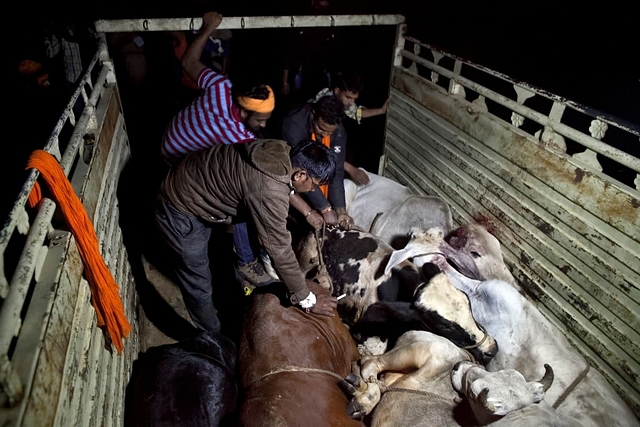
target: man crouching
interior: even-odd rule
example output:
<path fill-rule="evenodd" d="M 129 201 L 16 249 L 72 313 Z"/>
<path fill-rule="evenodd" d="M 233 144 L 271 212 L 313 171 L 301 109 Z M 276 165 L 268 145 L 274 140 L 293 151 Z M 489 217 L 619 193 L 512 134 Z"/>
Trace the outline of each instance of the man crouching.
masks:
<path fill-rule="evenodd" d="M 220 332 L 220 324 L 212 299 L 212 277 L 209 267 L 208 248 L 212 225 L 230 222 L 244 211 L 253 218 L 260 243 L 269 255 L 277 273 L 289 290 L 291 302 L 312 313 L 332 316 L 337 305 L 336 298 L 324 295 L 316 297 L 309 289 L 291 247 L 291 237 L 286 224 L 289 211 L 290 194 L 307 192 L 333 179 L 336 167 L 335 155 L 322 145 L 309 141 L 292 148 L 283 140 L 256 140 L 247 144 L 220 145 L 201 151 L 192 152 L 172 167 L 161 185 L 155 210 L 156 223 L 169 252 L 169 256 L 189 315 L 197 327 L 206 331 Z"/>

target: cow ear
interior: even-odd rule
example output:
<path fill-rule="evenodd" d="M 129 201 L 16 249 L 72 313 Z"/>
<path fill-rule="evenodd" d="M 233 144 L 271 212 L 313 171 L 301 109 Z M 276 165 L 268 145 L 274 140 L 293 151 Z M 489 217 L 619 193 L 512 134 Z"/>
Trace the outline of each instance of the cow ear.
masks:
<path fill-rule="evenodd" d="M 410 241 L 403 249 L 394 251 L 391 255 L 387 264 L 385 268 L 385 274 L 387 274 L 395 267 L 404 261 L 412 258 L 419 255 L 423 254 L 425 248 L 420 245 L 412 244 Z"/>

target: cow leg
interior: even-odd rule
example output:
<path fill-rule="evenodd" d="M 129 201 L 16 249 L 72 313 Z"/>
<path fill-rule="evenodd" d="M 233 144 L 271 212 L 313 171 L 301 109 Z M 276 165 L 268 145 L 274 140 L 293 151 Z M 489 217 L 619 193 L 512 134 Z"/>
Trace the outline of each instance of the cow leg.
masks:
<path fill-rule="evenodd" d="M 454 363 L 460 360 L 461 350 L 446 339 L 424 331 L 409 331 L 400 338 L 393 349 L 379 356 L 365 357 L 361 358 L 361 372 L 362 378 L 367 379 L 373 376 L 377 378 L 380 373 L 387 371 L 409 373 L 417 370 L 421 370 L 420 376 L 430 378 L 446 370 L 450 370 Z M 394 381 L 385 376 L 385 383 L 390 386 Z"/>

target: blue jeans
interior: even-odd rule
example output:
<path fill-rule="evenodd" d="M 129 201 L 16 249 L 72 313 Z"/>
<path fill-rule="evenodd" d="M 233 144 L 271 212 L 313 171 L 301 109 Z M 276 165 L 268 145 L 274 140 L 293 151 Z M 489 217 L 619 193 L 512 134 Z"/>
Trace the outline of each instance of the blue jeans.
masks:
<path fill-rule="evenodd" d="M 156 224 L 164 242 L 169 250 L 169 257 L 189 315 L 196 326 L 200 329 L 206 331 L 220 332 L 221 325 L 217 316 L 212 297 L 212 278 L 209 265 L 208 251 L 209 241 L 211 234 L 211 225 L 201 221 L 198 217 L 184 214 L 176 209 L 172 204 L 161 196 L 158 196 L 155 209 Z"/>
<path fill-rule="evenodd" d="M 244 265 L 254 261 L 255 258 L 251 246 L 246 221 L 241 223 L 235 223 L 233 226 L 233 240 L 239 265 Z"/>

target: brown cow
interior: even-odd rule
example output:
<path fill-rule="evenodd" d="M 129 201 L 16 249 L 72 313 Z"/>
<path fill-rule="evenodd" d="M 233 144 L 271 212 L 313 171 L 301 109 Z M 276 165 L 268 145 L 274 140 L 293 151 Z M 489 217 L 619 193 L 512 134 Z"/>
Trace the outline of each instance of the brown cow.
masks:
<path fill-rule="evenodd" d="M 239 351 L 239 366 L 244 394 L 239 417 L 240 426 L 269 426 L 348 427 L 365 426 L 362 422 L 350 418 L 346 410 L 349 400 L 338 384 L 350 373 L 352 362 L 359 359 L 357 348 L 348 330 L 337 315 L 330 317 L 306 313 L 298 307 L 287 305 L 285 294 L 278 296 L 280 283 L 275 283 L 267 287 L 257 288 L 246 311 Z M 325 292 L 320 286 L 308 281 L 311 291 L 317 294 Z"/>

